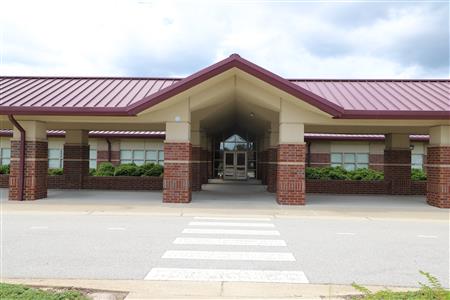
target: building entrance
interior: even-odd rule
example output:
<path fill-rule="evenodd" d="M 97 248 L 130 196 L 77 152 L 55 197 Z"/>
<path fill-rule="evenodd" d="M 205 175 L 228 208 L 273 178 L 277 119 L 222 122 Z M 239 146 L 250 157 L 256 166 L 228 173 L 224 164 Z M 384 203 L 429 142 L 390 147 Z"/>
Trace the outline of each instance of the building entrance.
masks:
<path fill-rule="evenodd" d="M 227 138 L 216 138 L 214 142 L 214 178 L 220 178 L 226 180 L 239 180 L 256 179 L 257 165 L 256 145 L 251 141 L 251 137 L 243 138 L 237 134 L 233 134 Z"/>
<path fill-rule="evenodd" d="M 224 151 L 224 179 L 241 180 L 247 180 L 247 152 L 239 151 Z"/>

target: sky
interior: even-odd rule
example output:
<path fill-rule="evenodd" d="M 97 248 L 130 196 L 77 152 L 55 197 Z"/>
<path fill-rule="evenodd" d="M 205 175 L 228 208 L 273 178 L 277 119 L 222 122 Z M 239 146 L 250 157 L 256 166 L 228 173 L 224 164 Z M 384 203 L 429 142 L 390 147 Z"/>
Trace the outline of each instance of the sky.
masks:
<path fill-rule="evenodd" d="M 449 78 L 449 1 L 309 1 L 283 0 L 279 1 L 235 0 L 189 0 L 69 1 L 44 1 L 0 0 L 0 75 L 76 76 L 136 76 L 185 77 L 235 53 L 285 78 L 406 78 Z"/>

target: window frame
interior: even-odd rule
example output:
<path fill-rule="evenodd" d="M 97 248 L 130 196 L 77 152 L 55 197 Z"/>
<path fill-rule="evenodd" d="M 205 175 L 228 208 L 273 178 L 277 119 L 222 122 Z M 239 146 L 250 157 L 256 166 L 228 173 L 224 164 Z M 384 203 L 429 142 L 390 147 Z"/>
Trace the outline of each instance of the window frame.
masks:
<path fill-rule="evenodd" d="M 339 166 L 349 171 L 363 168 L 367 168 L 368 169 L 370 164 L 369 163 L 370 153 L 366 152 L 330 152 L 330 165 L 333 167 L 337 167 Z M 367 162 L 363 162 L 358 159 L 359 158 L 357 157 L 361 155 L 366 155 L 367 157 Z M 353 155 L 353 161 L 350 161 L 346 160 L 346 155 Z M 346 165 L 350 166 L 351 164 L 352 168 L 347 168 Z M 337 157 L 338 155 L 341 159 L 333 159 Z M 362 168 L 361 165 L 365 165 Z"/>
<path fill-rule="evenodd" d="M 5 148 L 0 148 L 0 165 L 10 165 L 11 159 L 11 148 L 9 148 L 3 147 Z M 9 152 L 9 156 L 3 156 L 4 150 L 8 150 Z M 3 161 L 4 160 L 8 159 L 6 160 L 8 160 L 8 164 L 4 164 Z"/>
<path fill-rule="evenodd" d="M 63 168 L 64 166 L 64 149 L 62 148 L 48 148 L 47 156 L 48 160 L 48 169 Z M 59 157 L 57 158 L 50 157 L 50 151 L 53 150 L 58 150 L 59 154 Z M 51 161 L 58 161 L 58 167 L 50 167 Z"/>
<path fill-rule="evenodd" d="M 120 164 L 129 163 L 135 163 L 136 165 L 140 165 L 148 163 L 153 163 L 158 164 L 163 166 L 164 164 L 164 150 L 158 149 L 120 149 Z M 129 159 L 122 159 L 122 152 L 125 152 L 123 151 L 127 151 L 131 152 L 131 158 Z M 147 158 L 147 153 L 150 152 L 156 152 L 156 160 Z M 141 151 L 144 153 L 143 160 L 142 158 L 138 158 L 138 160 L 135 156 L 135 152 L 139 152 L 137 151 Z M 137 160 L 140 163 L 136 163 Z M 161 157 L 161 153 L 162 155 L 162 160 Z"/>

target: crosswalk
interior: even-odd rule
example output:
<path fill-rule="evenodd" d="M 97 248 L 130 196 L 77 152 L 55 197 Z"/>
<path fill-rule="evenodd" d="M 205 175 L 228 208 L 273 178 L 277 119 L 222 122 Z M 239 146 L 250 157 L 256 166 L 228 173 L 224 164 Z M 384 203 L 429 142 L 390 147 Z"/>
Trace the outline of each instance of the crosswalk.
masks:
<path fill-rule="evenodd" d="M 199 216 L 192 219 L 182 231 L 181 236 L 176 238 L 172 244 L 172 248 L 164 252 L 158 265 L 151 269 L 149 273 L 145 276 L 145 280 L 211 281 L 258 282 L 289 283 L 309 283 L 303 271 L 299 270 L 299 265 L 293 254 L 288 251 L 286 241 L 280 238 L 281 234 L 275 227 L 271 218 L 223 217 L 215 217 Z"/>

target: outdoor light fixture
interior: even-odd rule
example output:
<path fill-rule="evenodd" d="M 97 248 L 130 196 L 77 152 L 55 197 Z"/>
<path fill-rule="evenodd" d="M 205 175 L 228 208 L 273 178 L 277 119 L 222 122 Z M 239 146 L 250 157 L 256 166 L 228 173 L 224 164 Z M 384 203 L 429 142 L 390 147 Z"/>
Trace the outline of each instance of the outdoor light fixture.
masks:
<path fill-rule="evenodd" d="M 254 113 L 252 112 L 250 112 L 250 117 L 253 118 L 254 117 Z"/>
<path fill-rule="evenodd" d="M 409 150 L 414 150 L 414 145 L 412 144 L 410 144 L 409 148 L 411 149 Z"/>

